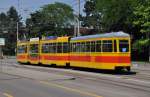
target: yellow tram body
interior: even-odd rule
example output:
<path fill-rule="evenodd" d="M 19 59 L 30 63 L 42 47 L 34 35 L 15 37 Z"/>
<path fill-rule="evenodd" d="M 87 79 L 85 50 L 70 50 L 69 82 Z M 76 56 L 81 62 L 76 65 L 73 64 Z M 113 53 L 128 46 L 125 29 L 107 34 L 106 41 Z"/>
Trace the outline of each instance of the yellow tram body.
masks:
<path fill-rule="evenodd" d="M 68 42 L 69 37 L 53 37 L 50 39 L 45 39 L 40 41 L 41 46 L 40 49 L 41 47 L 41 52 L 40 54 L 41 58 L 40 63 L 45 64 L 49 64 L 49 65 L 51 64 L 59 66 L 66 66 L 66 62 L 67 64 L 69 60 L 68 59 L 68 51 L 66 52 L 62 52 L 64 51 L 63 49 L 64 45 L 67 45 L 69 41 Z"/>
<path fill-rule="evenodd" d="M 110 38 L 93 38 L 84 40 L 80 39 L 82 40 L 75 40 L 70 42 L 71 44 L 76 43 L 81 43 L 101 41 L 101 42 L 103 45 L 103 41 L 112 41 L 112 52 L 103 52 L 105 51 L 97 52 L 70 52 L 70 58 L 71 56 L 76 57 L 75 60 L 71 59 L 70 60 L 70 66 L 79 67 L 91 68 L 100 69 L 106 69 L 115 70 L 117 66 L 118 67 L 124 68 L 129 67 L 130 67 L 131 63 L 130 65 L 130 47 L 128 52 L 119 52 L 119 40 L 125 40 L 129 41 L 129 48 L 130 46 L 130 38 L 128 37 L 119 37 L 115 38 L 117 37 L 114 37 Z M 114 40 L 116 40 L 116 51 L 114 51 Z M 101 51 L 102 49 L 102 45 L 101 46 Z M 99 61 L 98 59 L 99 57 Z M 120 61 L 121 60 L 123 61 Z"/>
<path fill-rule="evenodd" d="M 28 62 L 31 64 L 39 64 L 40 58 L 40 42 L 38 38 L 33 38 L 35 39 L 30 40 L 29 45 L 28 58 Z"/>
<path fill-rule="evenodd" d="M 21 63 L 27 63 L 28 61 L 28 42 L 26 41 L 22 42 L 18 42 L 17 45 L 17 61 Z"/>
<path fill-rule="evenodd" d="M 130 59 L 131 46 L 130 41 L 130 37 L 128 34 L 121 32 L 114 32 L 110 33 L 94 35 L 82 36 L 72 38 L 70 37 L 59 37 L 51 36 L 51 37 L 40 40 L 29 41 L 28 43 L 21 43 L 19 42 L 17 46 L 18 48 L 22 45 L 26 45 L 27 47 L 27 51 L 26 49 L 25 53 L 19 53 L 18 51 L 17 58 L 18 62 L 26 63 L 28 62 L 32 64 L 43 64 L 52 65 L 54 64 L 58 66 L 64 66 L 83 67 L 87 68 L 104 69 L 112 70 L 121 69 L 126 69 L 130 71 L 131 64 Z M 24 56 L 25 58 L 23 59 L 22 60 L 20 56 Z"/>

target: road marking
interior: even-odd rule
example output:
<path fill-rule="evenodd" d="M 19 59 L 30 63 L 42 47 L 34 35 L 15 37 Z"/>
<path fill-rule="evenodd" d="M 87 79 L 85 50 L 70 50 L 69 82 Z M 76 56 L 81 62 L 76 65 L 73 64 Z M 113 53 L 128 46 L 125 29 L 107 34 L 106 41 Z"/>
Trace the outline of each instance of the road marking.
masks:
<path fill-rule="evenodd" d="M 13 97 L 13 96 L 7 93 L 3 93 L 4 96 L 9 97 Z"/>
<path fill-rule="evenodd" d="M 86 95 L 93 97 L 104 97 L 102 96 L 101 96 L 91 93 L 84 91 L 78 90 L 80 89 L 75 89 L 63 86 L 59 84 L 50 83 L 45 81 L 40 81 L 40 83 L 52 86 L 58 87 L 66 90 L 75 92 Z"/>

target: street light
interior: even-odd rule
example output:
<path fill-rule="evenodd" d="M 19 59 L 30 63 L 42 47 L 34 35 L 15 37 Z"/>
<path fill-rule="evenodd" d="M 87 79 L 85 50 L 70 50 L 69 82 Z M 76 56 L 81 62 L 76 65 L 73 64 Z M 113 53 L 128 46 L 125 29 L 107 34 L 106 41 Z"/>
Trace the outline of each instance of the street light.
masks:
<path fill-rule="evenodd" d="M 16 35 L 17 33 L 16 39 L 17 37 L 17 41 L 18 43 L 18 38 L 19 28 L 19 24 L 17 20 L 17 30 Z"/>

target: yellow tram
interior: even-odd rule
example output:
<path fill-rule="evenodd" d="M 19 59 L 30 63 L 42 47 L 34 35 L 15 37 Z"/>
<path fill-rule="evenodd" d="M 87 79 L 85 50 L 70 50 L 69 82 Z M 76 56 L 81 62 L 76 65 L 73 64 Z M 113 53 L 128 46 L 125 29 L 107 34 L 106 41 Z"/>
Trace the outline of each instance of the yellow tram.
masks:
<path fill-rule="evenodd" d="M 102 69 L 115 70 L 126 69 L 130 71 L 131 64 L 130 59 L 131 46 L 130 41 L 130 36 L 127 34 L 123 32 L 110 32 L 112 33 L 99 34 L 95 35 L 81 36 L 72 38 L 70 37 L 60 37 L 50 36 L 40 40 L 29 41 L 27 46 L 27 50 L 26 54 L 22 54 L 22 56 L 28 56 L 26 60 L 20 60 L 20 53 L 19 50 L 17 56 L 18 62 L 28 62 L 32 64 L 45 64 L 52 65 L 50 64 L 61 66 L 65 66 L 82 67 L 89 68 Z M 23 46 L 19 46 L 19 45 L 23 45 L 22 43 L 18 43 L 18 49 Z"/>

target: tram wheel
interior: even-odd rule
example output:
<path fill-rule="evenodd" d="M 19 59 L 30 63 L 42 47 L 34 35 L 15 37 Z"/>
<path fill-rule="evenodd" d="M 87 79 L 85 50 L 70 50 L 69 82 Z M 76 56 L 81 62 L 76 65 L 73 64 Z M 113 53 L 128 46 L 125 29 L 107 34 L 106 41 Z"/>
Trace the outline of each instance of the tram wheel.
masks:
<path fill-rule="evenodd" d="M 66 63 L 66 67 L 69 68 L 70 67 L 70 63 Z"/>
<path fill-rule="evenodd" d="M 132 68 L 128 67 L 126 68 L 129 73 L 131 70 L 131 69 Z"/>
<path fill-rule="evenodd" d="M 56 67 L 56 64 L 51 64 L 52 67 Z"/>
<path fill-rule="evenodd" d="M 116 66 L 115 71 L 120 71 L 124 68 L 122 67 L 117 67 Z"/>

